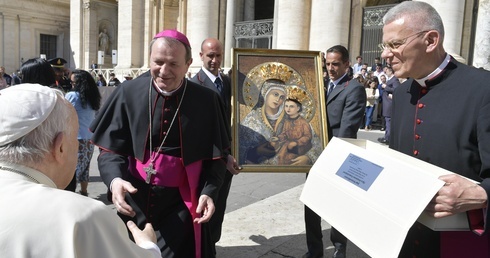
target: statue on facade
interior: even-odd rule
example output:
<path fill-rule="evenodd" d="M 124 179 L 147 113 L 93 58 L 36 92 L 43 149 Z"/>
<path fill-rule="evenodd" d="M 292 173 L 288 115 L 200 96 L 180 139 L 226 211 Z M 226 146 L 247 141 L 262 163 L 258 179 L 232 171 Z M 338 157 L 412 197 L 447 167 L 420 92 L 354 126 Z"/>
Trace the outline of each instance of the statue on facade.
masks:
<path fill-rule="evenodd" d="M 109 36 L 105 27 L 99 34 L 98 38 L 99 40 L 99 49 L 100 51 L 104 51 L 105 54 L 109 54 L 108 50 L 109 46 Z"/>

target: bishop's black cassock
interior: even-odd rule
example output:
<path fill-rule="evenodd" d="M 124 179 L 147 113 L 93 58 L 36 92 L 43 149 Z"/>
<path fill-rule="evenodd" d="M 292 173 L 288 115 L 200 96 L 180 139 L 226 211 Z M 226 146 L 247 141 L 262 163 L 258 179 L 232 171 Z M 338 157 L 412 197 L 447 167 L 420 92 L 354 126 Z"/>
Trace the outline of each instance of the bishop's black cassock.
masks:
<path fill-rule="evenodd" d="M 105 184 L 109 186 L 113 178 L 120 177 L 132 183 L 139 191 L 135 194 L 126 196 L 126 200 L 136 211 L 135 223 L 142 229 L 145 222 L 151 222 L 157 232 L 158 244 L 162 251 L 162 256 L 193 257 L 200 245 L 198 231 L 192 223 L 195 209 L 194 205 L 200 195 L 205 194 L 216 200 L 226 169 L 226 160 L 230 147 L 230 131 L 220 96 L 214 92 L 184 79 L 182 86 L 170 96 L 164 96 L 152 84 L 152 78 L 148 72 L 133 80 L 125 82 L 116 89 L 103 106 L 91 126 L 93 133 L 92 142 L 102 150 L 98 160 L 100 173 Z M 166 163 L 157 169 L 157 175 L 153 176 L 150 184 L 146 184 L 139 176 L 135 164 L 143 165 L 148 163 L 150 156 L 149 113 L 152 109 L 152 153 L 164 154 L 178 161 L 183 170 L 173 173 L 187 182 L 183 187 L 168 187 L 163 180 L 157 181 L 161 173 L 165 173 Z M 208 233 L 204 222 L 202 234 L 203 238 L 201 251 L 203 257 L 213 256 L 206 239 Z M 193 187 L 190 182 L 195 173 L 198 173 L 198 185 Z M 190 188 L 191 201 L 183 192 L 182 188 Z M 171 124 L 181 100 L 182 102 L 174 122 Z M 157 150 L 168 133 L 161 151 Z M 148 98 L 151 86 L 151 99 Z M 131 219 L 121 215 L 125 220 Z"/>

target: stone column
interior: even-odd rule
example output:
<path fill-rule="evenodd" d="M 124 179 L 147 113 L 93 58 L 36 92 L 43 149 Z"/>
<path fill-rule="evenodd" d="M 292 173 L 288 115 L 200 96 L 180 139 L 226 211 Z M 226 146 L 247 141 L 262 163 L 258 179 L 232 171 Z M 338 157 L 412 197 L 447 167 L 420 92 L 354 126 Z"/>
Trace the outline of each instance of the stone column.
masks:
<path fill-rule="evenodd" d="M 83 47 L 82 42 L 82 27 L 83 29 L 82 20 L 82 2 L 79 0 L 70 0 L 70 43 L 72 52 L 73 64 L 76 67 L 82 67 L 82 60 L 83 56 L 82 51 Z"/>
<path fill-rule="evenodd" d="M 17 17 L 16 27 L 15 30 L 16 30 L 15 37 L 14 41 L 16 45 L 15 49 L 15 53 L 17 60 L 14 61 L 13 65 L 18 68 L 20 68 L 21 64 L 22 54 L 21 44 L 20 43 L 22 38 L 21 37 L 22 30 L 21 29 L 23 24 L 23 20 L 21 18 L 19 14 Z M 16 70 L 12 71 L 13 72 L 17 71 Z"/>
<path fill-rule="evenodd" d="M 179 5 L 179 14 L 178 12 L 179 20 L 178 18 L 179 24 L 179 29 L 184 32 L 187 33 L 187 22 L 188 18 L 187 13 L 187 0 L 182 0 Z"/>
<path fill-rule="evenodd" d="M 196 68 L 203 66 L 199 56 L 200 47 L 203 40 L 210 37 L 218 38 L 218 23 L 220 14 L 219 9 L 219 0 L 209 0 L 205 1 L 199 0 L 188 0 L 187 5 L 187 36 L 191 44 L 193 60 L 192 67 Z"/>
<path fill-rule="evenodd" d="M 420 0 L 428 3 L 434 7 L 442 18 L 445 30 L 444 45 L 445 49 L 449 54 L 454 55 L 461 56 L 461 39 L 463 27 L 462 25 L 464 22 L 464 17 L 465 1 L 451 1 L 429 0 Z"/>
<path fill-rule="evenodd" d="M 99 33 L 97 25 L 97 4 L 89 0 L 85 0 L 83 3 L 82 16 L 81 25 L 82 23 L 80 34 L 81 38 L 80 40 L 82 48 L 80 49 L 82 53 L 80 63 L 76 63 L 74 67 L 83 67 L 83 69 L 89 69 L 92 61 L 98 62 L 98 49 L 99 51 L 98 42 L 99 42 L 98 37 Z M 101 68 L 106 68 L 111 64 L 104 63 Z M 106 54 L 104 52 L 104 57 Z"/>
<path fill-rule="evenodd" d="M 226 27 L 224 47 L 224 67 L 231 67 L 232 59 L 232 53 L 231 49 L 235 47 L 234 30 L 234 24 L 236 21 L 236 8 L 235 1 L 231 0 L 227 1 L 226 20 Z"/>
<path fill-rule="evenodd" d="M 219 11 L 218 30 L 218 39 L 224 44 L 225 37 L 226 31 L 226 21 L 227 2 L 229 2 L 226 0 L 219 0 Z M 230 2 L 232 2 L 233 1 L 229 1 Z"/>
<path fill-rule="evenodd" d="M 296 0 L 280 0 L 275 2 L 277 6 L 277 22 L 274 20 L 274 31 L 277 32 L 277 37 L 275 37 L 276 47 L 278 49 L 308 50 L 309 46 L 311 0 L 298 1 Z"/>
<path fill-rule="evenodd" d="M 482 67 L 487 70 L 490 70 L 490 15 L 490 0 L 479 0 L 478 15 L 475 37 L 474 51 L 473 58 L 474 56 L 473 65 L 476 67 Z"/>
<path fill-rule="evenodd" d="M 331 0 L 327 1 L 321 0 L 311 0 L 311 21 L 309 39 L 310 39 L 309 46 L 309 50 L 320 51 L 324 51 L 330 47 L 339 44 L 348 47 L 349 39 L 349 28 L 351 1 L 337 0 Z"/>
<path fill-rule="evenodd" d="M 0 12 L 0 47 L 1 45 L 0 52 L 0 62 L 1 64 L 5 63 L 5 23 L 5 16 L 3 12 Z"/>
<path fill-rule="evenodd" d="M 160 22 L 158 14 L 161 10 L 160 5 L 155 1 L 145 1 L 144 8 L 144 17 L 146 17 L 144 20 L 144 31 L 143 46 L 142 50 L 143 54 L 143 62 L 141 66 L 144 69 L 149 68 L 149 47 L 150 42 L 155 34 L 156 34 L 159 27 Z"/>
<path fill-rule="evenodd" d="M 145 18 L 143 16 L 145 12 L 145 1 L 135 0 L 119 0 L 118 11 L 118 64 L 115 68 L 122 69 L 138 67 L 142 67 L 144 62 L 144 48 L 149 46 L 143 46 L 145 34 L 144 22 Z"/>

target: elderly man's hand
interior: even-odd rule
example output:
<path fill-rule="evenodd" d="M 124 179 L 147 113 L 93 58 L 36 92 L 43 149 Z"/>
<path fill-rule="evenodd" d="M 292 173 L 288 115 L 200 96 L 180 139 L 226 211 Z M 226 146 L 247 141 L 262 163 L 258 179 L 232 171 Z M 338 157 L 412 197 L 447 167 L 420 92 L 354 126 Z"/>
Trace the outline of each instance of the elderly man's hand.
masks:
<path fill-rule="evenodd" d="M 126 203 L 125 198 L 125 193 L 128 192 L 131 194 L 137 193 L 137 188 L 133 187 L 131 183 L 120 178 L 113 179 L 111 186 L 112 198 L 112 202 L 113 202 L 117 211 L 122 214 L 127 216 L 134 217 L 136 213 L 130 205 Z"/>
<path fill-rule="evenodd" d="M 450 175 L 445 175 L 438 178 L 442 180 L 446 182 L 446 183 L 438 192 L 426 208 L 426 210 L 436 218 L 446 217 L 454 214 L 487 207 L 487 195 L 485 190 L 480 186 L 456 174 L 452 174 Z"/>
<path fill-rule="evenodd" d="M 146 224 L 144 229 L 142 230 L 141 231 L 133 221 L 128 221 L 127 224 L 128 229 L 129 229 L 132 234 L 136 244 L 140 246 L 145 242 L 151 241 L 152 242 L 156 244 L 157 242 L 156 235 L 154 230 L 151 224 L 149 223 Z"/>

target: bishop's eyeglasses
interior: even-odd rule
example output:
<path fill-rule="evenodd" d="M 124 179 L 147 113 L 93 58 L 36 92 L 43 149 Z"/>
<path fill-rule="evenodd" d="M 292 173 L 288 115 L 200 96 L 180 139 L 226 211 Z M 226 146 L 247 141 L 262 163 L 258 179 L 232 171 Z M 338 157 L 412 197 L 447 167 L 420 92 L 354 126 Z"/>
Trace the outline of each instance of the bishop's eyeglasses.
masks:
<path fill-rule="evenodd" d="M 407 43 L 407 41 L 410 37 L 417 36 L 417 37 L 424 33 L 425 33 L 431 30 L 424 30 L 408 36 L 404 38 L 400 39 L 392 40 L 388 42 L 384 42 L 379 44 L 378 47 L 379 47 L 381 51 L 387 50 L 392 51 L 397 49 L 403 45 Z M 409 43 L 412 41 L 408 42 Z"/>

